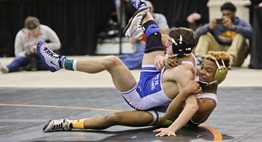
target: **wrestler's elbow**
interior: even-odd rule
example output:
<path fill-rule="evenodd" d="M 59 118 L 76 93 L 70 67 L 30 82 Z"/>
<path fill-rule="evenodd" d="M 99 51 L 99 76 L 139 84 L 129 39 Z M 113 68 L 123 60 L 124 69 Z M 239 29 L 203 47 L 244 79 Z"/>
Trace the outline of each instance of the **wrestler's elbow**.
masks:
<path fill-rule="evenodd" d="M 196 113 L 199 108 L 198 104 L 196 103 L 191 103 L 193 102 L 186 104 L 186 105 L 188 109 L 189 110 L 190 110 L 192 114 Z"/>
<path fill-rule="evenodd" d="M 187 104 L 189 105 L 189 109 L 194 113 L 197 112 L 198 108 L 199 110 L 199 107 L 197 103 L 195 104 Z"/>
<path fill-rule="evenodd" d="M 193 112 L 196 112 L 199 108 L 196 98 L 194 95 L 191 95 L 191 97 L 190 95 L 186 101 L 186 105 L 188 108 L 189 109 Z"/>

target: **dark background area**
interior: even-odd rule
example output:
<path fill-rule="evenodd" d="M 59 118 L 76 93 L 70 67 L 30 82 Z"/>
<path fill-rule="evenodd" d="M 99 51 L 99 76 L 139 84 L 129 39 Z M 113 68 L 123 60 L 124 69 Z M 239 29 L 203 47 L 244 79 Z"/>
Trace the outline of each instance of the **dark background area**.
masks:
<path fill-rule="evenodd" d="M 34 16 L 38 17 L 41 23 L 50 27 L 56 32 L 60 39 L 62 46 L 59 52 L 65 55 L 95 55 L 97 39 L 97 35 L 107 29 L 109 19 L 116 16 L 114 0 L 40 0 L 0 0 L 0 57 L 7 56 L 5 57 L 10 57 L 14 56 L 14 42 L 17 32 L 24 27 L 24 21 L 27 16 Z M 150 0 L 154 6 L 155 12 L 164 14 L 166 17 L 170 27 L 174 26 L 178 27 L 182 26 L 187 28 L 187 23 L 186 18 L 192 11 L 197 10 L 202 16 L 203 23 L 207 23 L 209 21 L 208 14 L 207 0 L 161 0 L 161 4 L 159 0 Z M 252 4 L 250 7 L 250 21 L 252 24 L 253 6 L 259 4 L 260 0 L 251 0 Z M 129 13 L 127 16 L 133 15 Z"/>

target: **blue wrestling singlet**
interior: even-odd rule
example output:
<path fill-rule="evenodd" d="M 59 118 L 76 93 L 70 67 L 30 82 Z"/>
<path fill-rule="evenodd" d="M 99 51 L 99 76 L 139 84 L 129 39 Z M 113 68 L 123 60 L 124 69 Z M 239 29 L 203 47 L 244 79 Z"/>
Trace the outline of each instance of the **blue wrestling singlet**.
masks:
<path fill-rule="evenodd" d="M 167 97 L 162 88 L 162 74 L 165 69 L 164 67 L 161 72 L 156 69 L 154 65 L 143 65 L 141 70 L 140 79 L 136 86 L 134 88 L 127 92 L 121 92 L 121 94 L 128 104 L 135 109 L 140 110 L 146 110 L 159 106 L 168 105 L 172 100 Z"/>
<path fill-rule="evenodd" d="M 147 110 L 156 107 L 169 105 L 169 103 L 173 100 L 166 96 L 162 87 L 162 75 L 166 68 L 163 68 L 161 72 L 156 69 L 154 65 L 143 65 L 141 71 L 140 75 L 140 79 L 136 86 L 132 89 L 126 92 L 120 92 L 122 96 L 131 107 L 138 110 Z M 196 65 L 189 61 L 182 61 L 182 64 L 191 64 L 194 69 L 195 75 L 196 77 Z M 193 54 L 192 55 L 195 57 Z"/>

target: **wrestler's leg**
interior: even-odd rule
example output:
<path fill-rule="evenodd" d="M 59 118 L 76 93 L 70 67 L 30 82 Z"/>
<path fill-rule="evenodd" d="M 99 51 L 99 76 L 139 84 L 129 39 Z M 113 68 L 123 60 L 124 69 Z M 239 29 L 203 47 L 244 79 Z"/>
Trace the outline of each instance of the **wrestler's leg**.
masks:
<path fill-rule="evenodd" d="M 117 125 L 129 126 L 136 127 L 147 126 L 152 121 L 153 117 L 149 112 L 145 111 L 125 111 L 121 112 L 117 112 L 113 113 L 103 116 L 97 116 L 89 118 L 86 118 L 84 122 L 84 128 L 87 129 L 105 129 L 112 126 Z M 72 123 L 73 125 L 73 129 L 74 127 L 74 123 Z"/>
<path fill-rule="evenodd" d="M 82 72 L 91 73 L 91 74 L 100 72 L 106 70 L 111 74 L 112 80 L 115 86 L 119 91 L 124 92 L 129 90 L 135 87 L 136 83 L 136 81 L 134 77 L 130 71 L 120 59 L 115 56 L 108 56 L 97 59 L 69 59 L 65 56 L 61 56 L 55 53 L 50 49 L 49 49 L 47 45 L 44 41 L 40 41 L 37 46 L 37 48 L 38 54 L 41 60 L 46 64 L 50 71 L 54 72 L 63 68 L 67 70 L 81 71 Z"/>
<path fill-rule="evenodd" d="M 137 127 L 148 126 L 153 120 L 153 115 L 147 111 L 124 111 L 122 112 L 116 112 L 102 116 L 96 116 L 88 118 L 85 118 L 77 120 L 69 120 L 65 119 L 55 120 L 51 120 L 44 126 L 43 131 L 46 132 L 62 130 L 79 129 L 104 129 L 108 128 L 112 126 L 119 125 Z"/>
<path fill-rule="evenodd" d="M 131 3 L 137 10 L 133 17 L 132 17 L 124 30 L 125 36 L 140 39 L 146 39 L 146 43 L 145 54 L 142 62 L 142 66 L 145 65 L 154 65 L 154 60 L 157 55 L 164 55 L 164 50 L 162 42 L 161 37 L 160 29 L 156 22 L 155 22 L 153 17 L 148 10 L 148 8 L 144 0 L 131 0 Z"/>
<path fill-rule="evenodd" d="M 162 36 L 160 32 L 160 30 L 158 26 L 154 20 L 151 14 L 149 12 L 144 18 L 142 24 L 145 29 L 146 41 L 146 46 L 145 53 L 143 59 L 142 66 L 145 65 L 154 65 L 154 60 L 157 55 L 164 55 L 164 50 L 161 38 L 162 38 Z"/>

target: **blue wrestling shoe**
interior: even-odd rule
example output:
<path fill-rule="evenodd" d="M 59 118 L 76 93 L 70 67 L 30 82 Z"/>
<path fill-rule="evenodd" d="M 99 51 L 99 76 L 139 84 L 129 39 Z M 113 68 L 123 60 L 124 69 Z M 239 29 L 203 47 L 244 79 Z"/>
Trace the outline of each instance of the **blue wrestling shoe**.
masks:
<path fill-rule="evenodd" d="M 37 53 L 40 58 L 46 65 L 48 69 L 52 72 L 54 72 L 61 69 L 62 68 L 63 68 L 62 64 L 63 64 L 66 57 L 65 56 L 61 56 L 55 53 L 49 48 L 48 48 L 46 43 L 43 41 L 39 41 L 37 45 Z"/>
<path fill-rule="evenodd" d="M 141 35 L 142 37 L 144 33 L 143 25 L 142 27 L 142 22 L 146 14 L 147 14 L 149 10 L 146 6 L 146 8 L 142 8 L 136 11 L 129 21 L 125 28 L 123 30 L 124 35 L 129 38 L 140 39 Z"/>
<path fill-rule="evenodd" d="M 145 0 L 132 0 L 130 1 L 131 3 L 136 9 L 147 8 L 147 6 Z"/>

